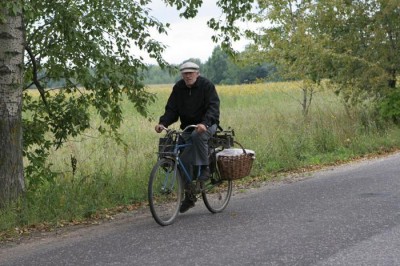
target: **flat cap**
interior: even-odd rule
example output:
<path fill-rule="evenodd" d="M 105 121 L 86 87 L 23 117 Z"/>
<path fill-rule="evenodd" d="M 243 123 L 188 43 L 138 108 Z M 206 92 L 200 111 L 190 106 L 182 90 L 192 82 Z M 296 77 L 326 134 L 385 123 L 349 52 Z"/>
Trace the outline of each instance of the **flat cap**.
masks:
<path fill-rule="evenodd" d="M 194 72 L 199 71 L 199 66 L 196 64 L 192 62 L 187 62 L 183 64 L 180 67 L 180 71 L 181 73 Z"/>

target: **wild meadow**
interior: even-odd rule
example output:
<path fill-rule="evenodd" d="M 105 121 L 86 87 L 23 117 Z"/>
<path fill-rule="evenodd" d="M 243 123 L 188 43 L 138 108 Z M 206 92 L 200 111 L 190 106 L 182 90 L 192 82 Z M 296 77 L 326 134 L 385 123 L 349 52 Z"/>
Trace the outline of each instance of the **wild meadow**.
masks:
<path fill-rule="evenodd" d="M 383 153 L 400 147 L 400 129 L 376 118 L 373 111 L 367 108 L 346 108 L 341 99 L 329 90 L 319 90 L 314 93 L 309 113 L 304 117 L 302 110 L 303 93 L 300 88 L 301 83 L 293 82 L 252 84 L 229 86 L 216 86 L 221 100 L 221 125 L 224 129 L 233 128 L 235 132 L 235 139 L 245 147 L 256 151 L 256 158 L 251 175 L 242 181 L 266 181 L 290 171 L 309 168 L 318 165 L 329 165 L 376 153 Z M 151 117 L 145 118 L 139 115 L 127 100 L 123 107 L 125 118 L 120 130 L 123 143 L 118 143 L 110 137 L 99 134 L 96 129 L 101 124 L 100 120 L 93 119 L 91 129 L 83 135 L 69 141 L 60 149 L 52 151 L 48 164 L 57 175 L 54 182 L 44 183 L 34 191 L 28 191 L 24 200 L 0 213 L 0 231 L 11 231 L 18 227 L 42 224 L 58 225 L 100 216 L 111 210 L 126 209 L 139 204 L 146 205 L 147 189 L 147 182 L 151 169 L 157 158 L 156 154 L 159 135 L 153 129 L 163 111 L 172 86 L 151 86 L 148 90 L 158 96 L 156 102 L 149 107 Z M 173 126 L 178 129 L 178 123 Z"/>

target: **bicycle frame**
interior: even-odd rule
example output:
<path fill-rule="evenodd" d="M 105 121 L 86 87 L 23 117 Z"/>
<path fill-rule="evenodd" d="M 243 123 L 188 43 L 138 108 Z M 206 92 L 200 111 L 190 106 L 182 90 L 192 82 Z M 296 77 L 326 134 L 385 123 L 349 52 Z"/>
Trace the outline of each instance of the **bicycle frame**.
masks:
<path fill-rule="evenodd" d="M 181 154 L 180 151 L 184 148 L 192 145 L 192 143 L 189 143 L 179 144 L 179 140 L 182 136 L 182 134 L 186 134 L 185 130 L 191 127 L 196 127 L 195 125 L 191 125 L 186 128 L 181 132 L 175 132 L 176 136 L 173 153 L 170 155 L 174 155 L 174 159 L 177 163 L 177 167 L 184 173 L 184 177 L 187 182 L 188 183 L 192 182 L 194 179 L 193 175 L 189 173 L 188 169 L 186 168 L 189 167 L 185 165 L 179 155 Z M 170 156 L 165 156 L 168 157 Z M 190 170 L 190 165 L 189 168 Z"/>

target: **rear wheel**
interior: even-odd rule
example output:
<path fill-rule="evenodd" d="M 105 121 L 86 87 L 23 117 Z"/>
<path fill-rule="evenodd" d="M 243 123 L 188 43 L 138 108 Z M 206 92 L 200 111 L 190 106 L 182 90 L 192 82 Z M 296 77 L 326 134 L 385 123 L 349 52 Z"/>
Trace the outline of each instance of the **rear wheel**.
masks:
<path fill-rule="evenodd" d="M 229 180 L 222 180 L 218 171 L 215 171 L 210 178 L 210 179 L 203 184 L 202 195 L 203 200 L 207 208 L 210 212 L 215 213 L 221 212 L 225 209 L 228 204 L 232 194 L 233 182 Z"/>
<path fill-rule="evenodd" d="M 174 160 L 167 158 L 163 158 L 156 163 L 151 173 L 148 185 L 148 199 L 151 212 L 153 217 L 158 224 L 164 226 L 172 224 L 178 214 L 183 192 L 182 184 L 177 166 Z"/>

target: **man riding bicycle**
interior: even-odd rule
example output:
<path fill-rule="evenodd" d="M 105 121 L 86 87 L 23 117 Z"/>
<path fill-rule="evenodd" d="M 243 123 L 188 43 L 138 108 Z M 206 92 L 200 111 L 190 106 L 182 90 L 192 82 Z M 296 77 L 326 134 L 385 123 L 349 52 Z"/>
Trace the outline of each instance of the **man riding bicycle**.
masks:
<path fill-rule="evenodd" d="M 189 125 L 194 124 L 198 126 L 191 132 L 183 136 L 185 141 L 191 141 L 192 145 L 188 146 L 183 152 L 181 158 L 185 165 L 191 165 L 200 170 L 199 181 L 206 181 L 210 176 L 208 153 L 208 141 L 215 133 L 219 124 L 220 106 L 220 100 L 213 83 L 200 75 L 199 66 L 192 62 L 186 62 L 180 66 L 180 70 L 182 78 L 174 86 L 166 105 L 164 114 L 160 117 L 159 122 L 155 127 L 155 131 L 159 133 L 166 127 L 180 120 L 181 124 L 179 128 L 183 129 Z M 185 212 L 195 204 L 196 198 L 185 192 L 185 197 L 180 208 L 181 213 Z"/>

